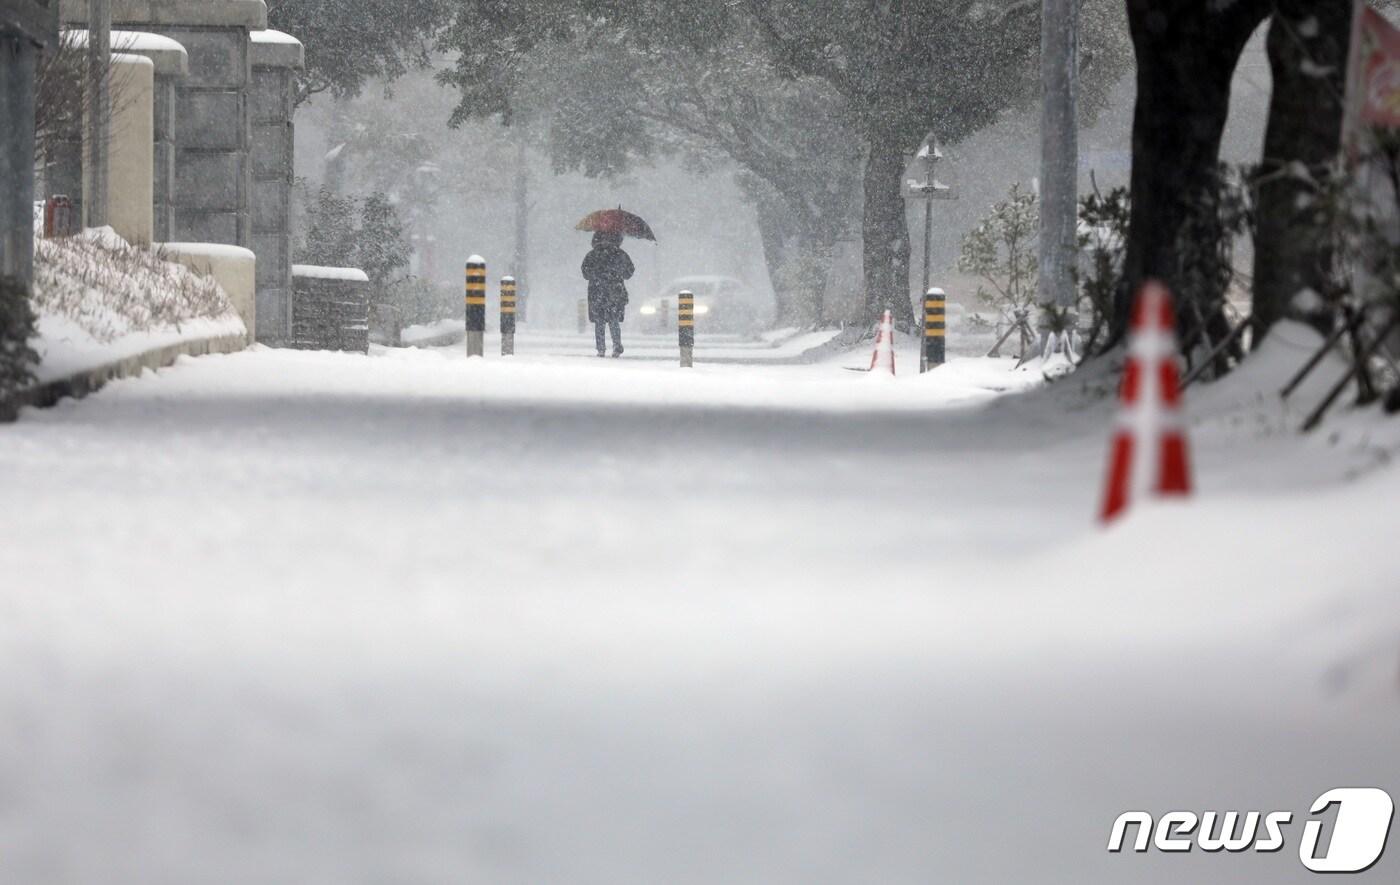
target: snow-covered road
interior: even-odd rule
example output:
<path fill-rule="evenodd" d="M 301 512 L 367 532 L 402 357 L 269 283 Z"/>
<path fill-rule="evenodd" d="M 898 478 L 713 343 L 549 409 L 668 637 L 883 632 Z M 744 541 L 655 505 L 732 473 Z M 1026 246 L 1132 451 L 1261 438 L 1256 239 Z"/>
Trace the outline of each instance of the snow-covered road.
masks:
<path fill-rule="evenodd" d="M 1092 525 L 1112 408 L 1076 380 L 1018 397 L 997 396 L 1031 382 L 1004 362 L 961 359 L 931 375 L 880 379 L 841 370 L 842 358 L 807 366 L 703 365 L 688 373 L 661 362 L 542 354 L 467 362 L 453 349 L 344 355 L 266 350 L 192 360 L 0 429 L 0 882 L 171 882 L 1304 882 L 1295 833 L 1279 855 L 1107 855 L 1111 822 L 1123 810 L 1291 808 L 1299 820 L 1328 786 L 1381 785 L 1400 798 L 1400 564 L 1377 552 L 1393 544 L 1398 428 L 1371 415 L 1340 419 L 1332 435 L 1300 440 L 1267 392 L 1307 344 L 1300 339 L 1193 401 L 1200 496 L 1193 505 L 1149 508 L 1106 534 Z M 1395 878 L 1398 851 L 1366 876 Z"/>

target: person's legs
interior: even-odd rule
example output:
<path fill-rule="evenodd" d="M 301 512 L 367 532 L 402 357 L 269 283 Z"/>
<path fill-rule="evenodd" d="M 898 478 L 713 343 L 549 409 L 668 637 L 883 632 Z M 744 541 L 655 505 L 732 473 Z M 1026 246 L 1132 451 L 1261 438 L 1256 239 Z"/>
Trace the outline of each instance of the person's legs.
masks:
<path fill-rule="evenodd" d="M 613 319 L 609 325 L 614 348 L 614 355 L 620 355 L 623 351 L 623 346 L 621 340 L 621 324 L 619 320 Z"/>
<path fill-rule="evenodd" d="M 605 329 L 606 325 L 600 318 L 595 324 L 595 331 L 596 349 L 599 356 L 605 355 L 606 347 Z"/>

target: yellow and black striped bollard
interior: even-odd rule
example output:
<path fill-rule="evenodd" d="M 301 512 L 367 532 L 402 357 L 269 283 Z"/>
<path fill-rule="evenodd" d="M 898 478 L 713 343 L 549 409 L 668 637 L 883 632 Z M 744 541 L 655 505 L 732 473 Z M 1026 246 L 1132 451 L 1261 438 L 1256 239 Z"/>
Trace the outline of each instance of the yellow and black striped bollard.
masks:
<path fill-rule="evenodd" d="M 926 372 L 945 363 L 946 313 L 946 293 L 940 288 L 930 288 L 924 298 L 924 344 L 920 370 Z"/>
<path fill-rule="evenodd" d="M 506 356 L 514 354 L 514 340 L 516 329 L 517 301 L 517 286 L 515 278 L 511 276 L 503 276 L 500 283 L 500 311 L 501 355 Z"/>
<path fill-rule="evenodd" d="M 466 353 L 467 357 L 484 356 L 484 340 L 486 309 L 486 296 L 487 280 L 485 259 L 473 254 L 466 263 L 465 304 L 465 329 Z"/>
<path fill-rule="evenodd" d="M 677 312 L 680 356 L 680 367 L 693 367 L 694 329 L 695 305 L 693 292 L 686 290 L 678 294 Z"/>

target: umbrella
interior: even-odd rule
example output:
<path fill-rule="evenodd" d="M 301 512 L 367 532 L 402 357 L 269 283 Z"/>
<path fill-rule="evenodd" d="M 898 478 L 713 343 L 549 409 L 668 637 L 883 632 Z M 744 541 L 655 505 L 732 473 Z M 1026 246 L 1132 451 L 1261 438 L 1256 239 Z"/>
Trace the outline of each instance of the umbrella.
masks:
<path fill-rule="evenodd" d="M 587 216 L 575 226 L 577 230 L 610 233 L 642 239 L 657 241 L 650 227 L 641 217 L 620 208 L 596 211 Z"/>

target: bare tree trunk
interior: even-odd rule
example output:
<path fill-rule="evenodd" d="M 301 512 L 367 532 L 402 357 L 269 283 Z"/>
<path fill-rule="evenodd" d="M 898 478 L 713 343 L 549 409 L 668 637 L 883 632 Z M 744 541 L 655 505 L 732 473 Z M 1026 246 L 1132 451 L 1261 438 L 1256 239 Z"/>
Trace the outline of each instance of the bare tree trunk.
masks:
<path fill-rule="evenodd" d="M 1300 290 L 1311 289 L 1326 298 L 1334 294 L 1329 291 L 1333 256 L 1326 233 L 1297 202 L 1309 191 L 1306 183 L 1287 173 L 1290 164 L 1300 164 L 1314 171 L 1335 159 L 1340 149 L 1345 73 L 1353 5 L 1349 0 L 1278 0 L 1267 45 L 1274 84 L 1262 160 L 1256 181 L 1257 225 L 1254 271 L 1254 315 L 1259 335 L 1289 312 L 1290 303 Z M 1330 328 L 1331 315 L 1309 318 Z"/>
<path fill-rule="evenodd" d="M 868 141 L 868 155 L 864 178 L 863 243 L 864 310 L 857 322 L 866 326 L 873 325 L 885 309 L 891 309 L 896 325 L 906 331 L 914 328 L 915 323 L 909 289 L 909 274 L 911 250 L 903 188 L 905 162 L 902 142 L 897 135 L 875 129 Z"/>
<path fill-rule="evenodd" d="M 807 300 L 806 311 L 810 316 L 810 325 L 814 328 L 825 328 L 831 320 L 827 314 L 827 296 L 829 288 L 832 257 L 835 251 L 835 243 L 828 239 L 815 238 L 802 248 L 813 256 L 814 272 Z"/>
<path fill-rule="evenodd" d="M 781 209 L 776 203 L 778 198 L 763 194 L 754 199 L 754 206 L 766 267 L 773 287 L 776 305 L 775 319 L 780 326 L 796 321 L 794 294 L 783 272 L 788 252 L 788 232 Z"/>
<path fill-rule="evenodd" d="M 1128 0 L 1128 14 L 1137 63 L 1137 96 L 1133 127 L 1132 204 L 1123 284 L 1115 301 L 1112 342 L 1125 331 L 1134 293 L 1143 280 L 1156 277 L 1175 287 L 1177 283 L 1177 239 L 1195 196 L 1210 186 L 1218 162 L 1220 142 L 1228 113 L 1231 81 L 1238 59 L 1253 30 L 1269 15 L 1272 0 L 1238 0 L 1226 5 L 1204 0 Z"/>

